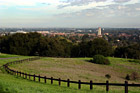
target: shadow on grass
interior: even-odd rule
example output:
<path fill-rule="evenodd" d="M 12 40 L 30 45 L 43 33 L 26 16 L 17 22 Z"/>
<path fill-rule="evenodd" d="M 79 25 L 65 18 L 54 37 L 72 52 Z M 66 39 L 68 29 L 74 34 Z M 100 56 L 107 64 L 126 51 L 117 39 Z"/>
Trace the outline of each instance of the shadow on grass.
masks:
<path fill-rule="evenodd" d="M 93 63 L 92 59 L 88 60 L 83 60 L 87 62 Z"/>
<path fill-rule="evenodd" d="M 9 89 L 8 88 L 4 88 L 1 83 L 0 85 L 0 93 L 10 93 Z"/>

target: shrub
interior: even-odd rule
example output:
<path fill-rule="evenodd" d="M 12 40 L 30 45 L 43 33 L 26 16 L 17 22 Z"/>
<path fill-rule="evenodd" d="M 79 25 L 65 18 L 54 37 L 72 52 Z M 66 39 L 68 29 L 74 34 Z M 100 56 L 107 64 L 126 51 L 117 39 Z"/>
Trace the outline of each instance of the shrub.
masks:
<path fill-rule="evenodd" d="M 128 73 L 125 78 L 126 80 L 130 80 L 130 75 Z"/>
<path fill-rule="evenodd" d="M 130 62 L 139 63 L 140 65 L 140 60 L 132 59 L 134 60 L 127 60 Z"/>
<path fill-rule="evenodd" d="M 106 58 L 105 57 L 104 63 L 105 65 L 109 65 L 110 63 L 110 61 Z"/>
<path fill-rule="evenodd" d="M 93 61 L 92 62 L 97 64 L 101 64 L 108 65 L 110 64 L 110 61 L 103 56 L 101 55 L 96 55 L 93 57 Z"/>
<path fill-rule="evenodd" d="M 136 80 L 139 79 L 139 74 L 136 72 L 132 72 L 130 76 L 132 80 Z"/>
<path fill-rule="evenodd" d="M 110 80 L 111 76 L 110 74 L 106 74 L 105 76 L 108 80 L 109 78 Z"/>

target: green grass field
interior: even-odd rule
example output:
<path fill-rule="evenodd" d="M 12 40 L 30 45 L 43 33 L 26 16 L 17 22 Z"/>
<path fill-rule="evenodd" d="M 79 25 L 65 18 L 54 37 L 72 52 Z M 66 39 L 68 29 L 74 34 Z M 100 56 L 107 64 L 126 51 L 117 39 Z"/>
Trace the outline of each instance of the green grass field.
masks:
<path fill-rule="evenodd" d="M 131 63 L 127 61 L 130 59 L 113 58 L 109 57 L 110 62 L 111 60 L 111 65 L 107 66 L 103 65 L 99 65 L 87 62 L 92 58 L 43 58 L 39 60 L 33 61 L 29 63 L 25 63 L 13 65 L 10 68 L 29 73 L 34 74 L 36 74 L 49 77 L 53 76 L 55 78 L 67 79 L 74 80 L 78 80 L 85 81 L 90 82 L 88 81 L 93 80 L 93 82 L 102 82 L 102 83 L 106 81 L 105 74 L 110 74 L 111 76 L 110 82 L 119 83 L 124 83 L 125 79 L 124 78 L 126 75 L 131 73 L 134 71 L 139 72 L 140 70 L 140 64 L 131 62 Z M 89 86 L 87 85 L 82 85 L 82 89 L 80 90 L 78 89 L 78 85 L 76 84 L 70 84 L 70 88 L 66 87 L 66 83 L 62 83 L 62 85 L 58 87 L 58 82 L 54 82 L 52 86 L 48 80 L 47 84 L 36 82 L 34 82 L 30 80 L 26 80 L 22 78 L 10 75 L 4 72 L 0 71 L 0 93 L 94 93 L 105 93 L 105 87 L 103 86 L 93 86 L 93 90 L 89 90 Z M 0 66 L 8 62 L 21 59 L 29 58 L 28 56 L 24 56 L 10 55 L 2 54 L 0 55 L 4 57 L 2 58 L 14 57 L 12 56 L 16 57 L 11 59 L 6 59 L 0 60 Z M 124 93 L 124 87 L 110 87 L 110 92 L 108 93 Z M 134 88 L 129 87 L 129 92 L 132 93 L 138 93 L 140 90 L 140 88 Z M 136 81 L 129 81 L 129 83 L 140 83 L 139 79 Z M 40 81 L 43 82 L 43 80 Z"/>
<path fill-rule="evenodd" d="M 18 57 L 17 55 L 12 55 L 4 54 L 0 54 L 0 58 L 7 58 Z"/>

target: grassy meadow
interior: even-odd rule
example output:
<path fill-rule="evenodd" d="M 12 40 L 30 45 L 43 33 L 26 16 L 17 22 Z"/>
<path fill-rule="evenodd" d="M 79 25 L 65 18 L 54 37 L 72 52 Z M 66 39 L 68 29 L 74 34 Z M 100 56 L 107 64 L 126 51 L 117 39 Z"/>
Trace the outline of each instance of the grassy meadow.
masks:
<path fill-rule="evenodd" d="M 26 72 L 32 74 L 36 74 L 44 76 L 57 78 L 74 80 L 75 81 L 81 80 L 82 81 L 88 82 L 93 79 L 93 82 L 98 82 L 102 83 L 108 80 L 105 76 L 106 74 L 110 74 L 112 76 L 109 80 L 110 82 L 115 83 L 124 83 L 126 74 L 131 74 L 133 71 L 140 72 L 140 65 L 139 63 L 129 62 L 130 59 L 115 58 L 109 57 L 110 62 L 111 60 L 111 65 L 105 66 L 107 65 L 101 65 L 95 64 L 88 62 L 91 58 L 56 58 L 44 57 L 39 60 L 29 62 L 10 66 L 10 68 Z M 76 84 L 70 84 L 70 88 L 66 87 L 67 85 L 66 83 L 62 83 L 62 86 L 58 86 L 58 82 L 54 82 L 53 86 L 52 84 L 51 86 L 50 81 L 47 81 L 47 84 L 37 82 L 34 82 L 30 80 L 26 80 L 20 77 L 13 76 L 8 74 L 2 70 L 0 72 L 0 93 L 94 93 L 105 93 L 105 87 L 103 86 L 93 86 L 93 90 L 89 90 L 89 86 L 87 85 L 82 85 L 82 89 L 80 90 L 78 89 L 78 85 Z M 0 66 L 8 62 L 21 59 L 30 58 L 27 56 L 10 55 L 4 54 L 0 54 L 0 58 L 12 58 L 10 59 L 4 59 L 0 60 Z M 110 92 L 108 93 L 124 93 L 124 87 L 114 87 L 110 86 Z M 140 88 L 129 87 L 129 92 L 132 93 L 138 93 L 140 90 Z M 129 81 L 129 83 L 140 83 L 140 80 L 135 80 L 137 81 Z M 43 82 L 42 78 L 40 82 Z"/>

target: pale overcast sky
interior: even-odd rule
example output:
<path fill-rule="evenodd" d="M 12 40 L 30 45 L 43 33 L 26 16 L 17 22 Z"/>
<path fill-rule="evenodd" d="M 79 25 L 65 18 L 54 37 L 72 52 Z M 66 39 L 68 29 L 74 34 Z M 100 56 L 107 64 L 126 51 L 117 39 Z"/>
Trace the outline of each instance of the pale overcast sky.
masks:
<path fill-rule="evenodd" d="M 122 27 L 135 27 L 140 28 L 140 0 L 0 0 L 0 27 L 94 27 Z"/>

